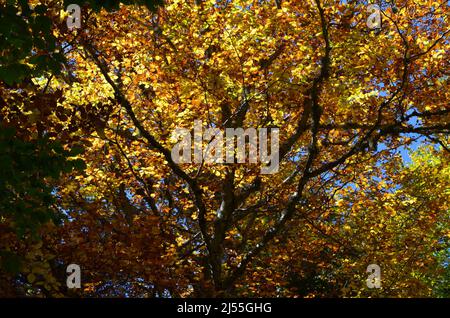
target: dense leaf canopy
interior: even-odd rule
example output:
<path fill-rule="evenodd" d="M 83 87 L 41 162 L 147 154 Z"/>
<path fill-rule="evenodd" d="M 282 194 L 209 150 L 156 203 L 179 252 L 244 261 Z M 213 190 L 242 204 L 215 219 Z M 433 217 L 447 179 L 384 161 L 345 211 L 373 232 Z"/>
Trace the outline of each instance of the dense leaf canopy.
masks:
<path fill-rule="evenodd" d="M 93 297 L 116 296 L 157 297 L 260 297 L 374 297 L 449 296 L 450 220 L 450 170 L 449 166 L 450 96 L 449 90 L 450 8 L 448 1 L 411 0 L 379 1 L 382 25 L 374 31 L 367 26 L 369 1 L 298 0 L 270 1 L 234 0 L 102 1 L 6 0 L 0 6 L 0 296 Z M 178 141 L 172 137 L 177 128 L 193 129 L 196 119 L 206 128 L 279 128 L 279 171 L 262 175 L 259 163 L 180 163 L 172 158 L 171 150 Z M 66 288 L 66 266 L 79 263 L 82 271 L 82 289 Z M 368 264 L 378 264 L 381 269 L 381 288 L 370 289 L 366 284 Z M 81 5 L 81 28 L 67 28 L 67 4 Z"/>

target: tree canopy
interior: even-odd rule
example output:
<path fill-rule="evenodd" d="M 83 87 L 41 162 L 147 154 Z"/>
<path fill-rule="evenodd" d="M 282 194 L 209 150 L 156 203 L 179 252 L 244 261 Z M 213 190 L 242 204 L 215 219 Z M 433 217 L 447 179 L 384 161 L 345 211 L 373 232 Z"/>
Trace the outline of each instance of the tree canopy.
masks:
<path fill-rule="evenodd" d="M 100 1 L 6 0 L 0 7 L 0 296 L 81 297 L 127 296 L 138 297 L 430 297 L 448 297 L 450 245 L 450 187 L 449 150 L 450 112 L 449 73 L 450 34 L 448 1 L 410 0 L 378 1 L 382 24 L 374 31 L 367 26 L 369 1 L 295 0 L 273 1 L 235 0 Z M 178 127 L 192 131 L 197 120 L 207 129 L 279 129 L 279 170 L 273 174 L 261 174 L 260 163 L 179 163 L 170 153 L 178 141 L 173 134 Z M 67 265 L 79 264 L 82 272 L 82 289 L 66 288 Z M 81 5 L 81 28 L 67 28 L 68 4 Z M 381 288 L 368 288 L 366 268 L 373 263 L 381 268 Z"/>

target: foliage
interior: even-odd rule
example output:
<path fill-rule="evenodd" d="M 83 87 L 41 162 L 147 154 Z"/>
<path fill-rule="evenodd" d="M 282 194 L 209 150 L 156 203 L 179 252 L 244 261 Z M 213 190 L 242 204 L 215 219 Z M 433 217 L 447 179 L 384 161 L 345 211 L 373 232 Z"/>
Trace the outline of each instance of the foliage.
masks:
<path fill-rule="evenodd" d="M 382 0 L 383 26 L 376 32 L 367 29 L 366 1 L 189 1 L 171 0 L 164 3 L 143 1 L 69 1 L 82 4 L 82 29 L 67 30 L 63 11 L 68 2 L 33 0 L 34 9 L 24 10 L 25 2 L 12 1 L 0 14 L 12 24 L 1 28 L 1 67 L 15 72 L 0 72 L 0 113 L 3 126 L 14 127 L 17 135 L 2 135 L 6 188 L 21 194 L 14 206 L 8 196 L 0 200 L 1 256 L 0 289 L 4 295 L 181 297 L 220 296 L 379 297 L 448 296 L 449 205 L 450 178 L 448 148 L 450 124 L 448 54 L 449 48 L 448 1 L 400 0 L 393 5 Z M 194 120 L 201 120 L 207 128 L 276 127 L 280 129 L 280 168 L 277 174 L 261 176 L 259 164 L 176 164 L 170 152 L 176 141 L 170 137 L 177 127 L 192 129 Z M 65 286 L 65 266 L 74 262 L 82 267 L 82 290 L 68 290 Z M 369 289 L 366 284 L 368 264 L 379 264 L 382 271 L 382 289 Z M 19 239 L 23 232 L 11 230 L 25 216 L 23 229 L 35 224 L 40 238 Z M 400 155 L 418 142 L 422 146 L 411 154 L 411 163 L 404 163 Z M 49 205 L 67 217 L 60 223 L 50 221 Z M 62 55 L 55 65 L 52 51 Z M 86 169 L 72 170 L 73 164 Z"/>
<path fill-rule="evenodd" d="M 22 0 L 18 1 L 6 1 L 6 3 L 0 5 L 0 18 L 2 22 L 0 29 L 0 50 L 2 54 L 0 58 L 0 79 L 10 85 L 23 81 L 28 74 L 37 77 L 47 71 L 57 73 L 60 69 L 59 65 L 63 60 L 62 52 L 58 50 L 55 38 L 52 33 L 52 21 L 47 14 L 47 7 L 44 5 L 38 5 L 31 9 L 27 1 Z"/>

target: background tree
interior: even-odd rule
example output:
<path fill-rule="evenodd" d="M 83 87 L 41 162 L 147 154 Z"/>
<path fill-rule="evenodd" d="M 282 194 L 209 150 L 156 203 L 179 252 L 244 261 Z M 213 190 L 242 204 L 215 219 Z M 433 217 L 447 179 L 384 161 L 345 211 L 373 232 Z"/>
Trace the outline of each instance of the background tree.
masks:
<path fill-rule="evenodd" d="M 68 219 L 60 226 L 49 226 L 40 249 L 53 256 L 48 271 L 55 282 L 64 283 L 64 265 L 74 262 L 81 265 L 87 281 L 79 295 L 190 296 L 391 296 L 430 295 L 444 276 L 436 276 L 445 264 L 448 224 L 447 190 L 448 182 L 447 160 L 449 123 L 448 91 L 449 9 L 447 1 L 396 1 L 396 8 L 382 1 L 383 27 L 377 34 L 367 29 L 366 1 L 280 1 L 172 1 L 153 13 L 135 5 L 110 6 L 111 12 L 83 7 L 82 29 L 68 31 L 63 17 L 56 14 L 62 9 L 61 2 L 46 2 L 55 40 L 65 46 L 62 72 L 49 78 L 31 76 L 30 90 L 57 94 L 56 105 L 47 112 L 26 113 L 16 119 L 12 100 L 26 100 L 19 87 L 2 86 L 2 96 L 10 96 L 1 112 L 12 123 L 31 123 L 31 132 L 45 122 L 45 134 L 68 145 L 83 145 L 87 150 L 78 156 L 88 165 L 83 173 L 68 173 L 55 188 L 56 206 Z M 229 128 L 276 127 L 280 129 L 280 171 L 273 175 L 261 175 L 259 164 L 175 164 L 169 152 L 176 141 L 169 138 L 176 127 L 191 128 L 197 118 L 207 127 Z M 397 153 L 416 140 L 439 144 L 440 150 L 425 148 L 433 155 L 416 158 L 417 167 L 403 167 Z M 383 289 L 372 292 L 365 287 L 366 267 L 375 262 L 383 268 Z M 71 294 L 61 285 L 38 287 L 45 277 L 30 277 L 27 293 Z"/>

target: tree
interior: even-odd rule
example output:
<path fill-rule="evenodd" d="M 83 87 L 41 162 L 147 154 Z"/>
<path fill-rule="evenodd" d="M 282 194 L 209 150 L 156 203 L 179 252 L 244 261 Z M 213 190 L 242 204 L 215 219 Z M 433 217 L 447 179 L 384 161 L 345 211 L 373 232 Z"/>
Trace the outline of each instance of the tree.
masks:
<path fill-rule="evenodd" d="M 83 173 L 66 173 L 55 189 L 58 208 L 68 216 L 68 221 L 45 231 L 44 246 L 55 258 L 50 266 L 57 281 L 65 281 L 59 276 L 64 265 L 74 261 L 87 271 L 84 291 L 68 291 L 60 286 L 55 289 L 63 294 L 159 296 L 340 295 L 361 296 L 374 295 L 426 295 L 437 278 L 429 268 L 443 267 L 436 253 L 444 250 L 440 239 L 448 228 L 448 210 L 444 194 L 449 180 L 420 170 L 422 179 L 408 181 L 412 168 L 402 168 L 396 152 L 419 138 L 441 146 L 433 155 L 445 167 L 448 150 L 449 115 L 448 100 L 448 4 L 444 1 L 396 1 L 396 9 L 382 2 L 383 26 L 378 33 L 366 28 L 366 2 L 231 1 L 170 1 L 154 12 L 143 10 L 138 4 L 106 7 L 113 11 L 94 11 L 84 6 L 82 28 L 68 31 L 58 14 L 51 15 L 53 37 L 65 47 L 63 71 L 51 77 L 33 77 L 30 89 L 57 94 L 56 106 L 46 113 L 39 111 L 36 126 L 45 121 L 45 132 L 52 138 L 83 145 L 87 150 L 78 156 L 88 165 Z M 175 163 L 170 152 L 176 141 L 170 137 L 176 128 L 192 129 L 194 120 L 201 120 L 206 128 L 280 128 L 279 173 L 262 175 L 258 164 Z M 383 268 L 387 286 L 379 292 L 366 290 L 367 265 L 376 261 Z M 30 104 L 20 90 L 6 84 L 1 87 L 4 96 Z M 14 107 L 3 107 L 3 118 L 14 118 Z M 407 263 L 414 270 L 397 279 L 396 275 Z M 50 12 L 60 12 L 60 2 L 49 4 Z M 440 179 L 436 186 L 422 182 L 430 178 Z M 415 246 L 415 252 L 404 253 L 403 246 Z M 25 123 L 37 112 L 22 115 Z M 414 196 L 422 191 L 425 198 Z"/>

